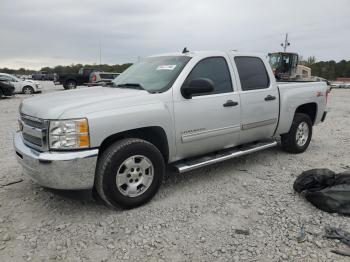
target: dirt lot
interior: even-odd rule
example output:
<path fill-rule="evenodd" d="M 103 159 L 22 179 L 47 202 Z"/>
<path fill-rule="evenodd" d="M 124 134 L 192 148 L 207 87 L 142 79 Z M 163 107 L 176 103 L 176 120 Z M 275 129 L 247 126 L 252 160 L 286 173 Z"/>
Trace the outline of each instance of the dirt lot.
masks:
<path fill-rule="evenodd" d="M 169 174 L 160 191 L 148 205 L 132 210 L 112 210 L 93 200 L 86 191 L 70 192 L 55 191 L 42 188 L 33 182 L 27 177 L 23 177 L 12 147 L 12 137 L 17 128 L 16 118 L 18 105 L 27 96 L 21 95 L 0 101 L 0 257 L 0 261 L 21 261 L 25 260 L 38 261 L 56 260 L 73 261 L 113 261 L 120 260 L 145 261 L 346 261 L 350 259 L 329 252 L 333 248 L 346 249 L 345 245 L 336 240 L 323 239 L 325 225 L 339 226 L 350 231 L 350 217 L 329 214 L 316 209 L 293 191 L 292 186 L 296 176 L 304 170 L 321 167 L 326 167 L 336 171 L 350 170 L 350 90 L 332 90 L 328 115 L 326 122 L 314 128 L 314 136 L 307 152 L 297 155 L 288 154 L 276 148 L 257 153 L 191 172 L 184 175 Z M 303 224 L 306 232 L 306 241 L 298 244 L 297 237 Z M 45 92 L 63 92 L 61 87 L 55 87 L 46 83 Z M 7 186 L 1 185 L 23 178 L 22 182 Z"/>

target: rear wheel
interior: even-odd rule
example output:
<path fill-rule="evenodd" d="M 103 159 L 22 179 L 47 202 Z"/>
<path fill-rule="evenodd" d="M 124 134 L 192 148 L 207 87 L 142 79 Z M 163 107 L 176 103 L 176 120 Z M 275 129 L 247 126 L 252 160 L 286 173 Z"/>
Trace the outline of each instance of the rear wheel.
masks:
<path fill-rule="evenodd" d="M 66 82 L 64 86 L 65 89 L 75 89 L 77 85 L 77 83 L 75 81 L 71 80 L 70 80 Z"/>
<path fill-rule="evenodd" d="M 301 153 L 305 151 L 309 145 L 312 135 L 312 122 L 309 116 L 305 114 L 300 113 L 296 113 L 294 117 L 292 125 L 289 132 L 285 134 L 281 135 L 282 146 L 287 152 L 296 153 Z"/>
<path fill-rule="evenodd" d="M 32 94 L 34 93 L 34 89 L 30 86 L 26 86 L 24 88 L 23 86 L 22 92 L 25 94 L 29 94 L 27 95 Z"/>
<path fill-rule="evenodd" d="M 113 144 L 102 154 L 98 161 L 96 173 L 95 187 L 100 197 L 108 204 L 115 207 L 120 206 L 124 208 L 131 208 L 139 206 L 149 201 L 157 192 L 162 182 L 165 171 L 165 165 L 162 154 L 154 145 L 144 140 L 131 138 L 132 139 L 124 139 Z"/>
<path fill-rule="evenodd" d="M 3 92 L 0 88 L 0 99 L 4 98 L 3 97 Z"/>

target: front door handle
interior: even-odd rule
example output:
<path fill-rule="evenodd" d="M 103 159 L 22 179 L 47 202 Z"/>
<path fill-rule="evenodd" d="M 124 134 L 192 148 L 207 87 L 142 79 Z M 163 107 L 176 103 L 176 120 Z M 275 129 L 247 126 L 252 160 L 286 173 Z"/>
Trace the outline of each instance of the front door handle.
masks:
<path fill-rule="evenodd" d="M 237 106 L 238 104 L 239 103 L 231 100 L 227 100 L 226 103 L 223 104 L 224 107 L 228 107 Z"/>
<path fill-rule="evenodd" d="M 265 97 L 265 101 L 269 101 L 277 99 L 275 98 L 277 97 L 270 95 L 269 95 Z"/>

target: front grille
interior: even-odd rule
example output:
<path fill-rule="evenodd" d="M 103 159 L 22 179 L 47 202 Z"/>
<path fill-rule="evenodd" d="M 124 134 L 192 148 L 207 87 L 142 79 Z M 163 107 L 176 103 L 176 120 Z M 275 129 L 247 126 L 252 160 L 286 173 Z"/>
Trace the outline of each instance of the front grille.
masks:
<path fill-rule="evenodd" d="M 28 134 L 26 133 L 24 133 L 22 134 L 24 139 L 29 142 L 37 146 L 43 147 L 42 146 L 43 144 L 42 141 L 43 143 L 42 139 Z"/>
<path fill-rule="evenodd" d="M 22 135 L 24 140 L 24 143 L 31 147 L 40 151 L 46 151 L 47 149 L 47 130 L 48 122 L 44 120 L 26 115 L 22 114 L 21 113 L 20 120 L 21 122 L 23 127 L 22 131 Z"/>
<path fill-rule="evenodd" d="M 44 127 L 43 121 L 42 121 L 38 119 L 37 121 L 32 118 L 27 117 L 22 115 L 22 117 L 21 117 L 23 122 L 29 126 L 34 127 L 39 129 L 43 129 Z"/>

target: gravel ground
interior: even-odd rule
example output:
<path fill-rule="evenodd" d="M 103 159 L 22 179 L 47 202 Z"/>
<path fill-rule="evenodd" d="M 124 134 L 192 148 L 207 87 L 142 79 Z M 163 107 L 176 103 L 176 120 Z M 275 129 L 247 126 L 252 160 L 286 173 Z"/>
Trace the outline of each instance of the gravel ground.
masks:
<path fill-rule="evenodd" d="M 316 209 L 293 191 L 292 186 L 297 175 L 306 169 L 325 167 L 339 172 L 350 169 L 350 90 L 332 90 L 326 122 L 314 128 L 314 135 L 309 149 L 304 154 L 294 155 L 284 153 L 279 147 L 253 154 L 181 175 L 169 174 L 159 192 L 151 202 L 144 206 L 131 210 L 112 210 L 93 200 L 88 191 L 55 191 L 42 188 L 27 177 L 23 177 L 19 166 L 16 162 L 11 140 L 17 127 L 16 115 L 19 102 L 28 96 L 22 95 L 0 101 L 0 256 L 0 261 L 21 261 L 25 260 L 38 261 L 56 260 L 73 261 L 115 261 L 120 260 L 143 261 L 335 261 L 349 261 L 350 259 L 329 252 L 334 248 L 346 249 L 345 245 L 336 240 L 327 240 L 323 236 L 326 225 L 339 226 L 350 232 L 350 217 L 326 213 Z M 44 92 L 59 92 L 63 89 L 44 82 L 45 88 Z M 306 233 L 306 241 L 298 244 L 297 237 L 303 225 Z M 22 182 L 7 186 L 1 185 L 23 178 Z"/>

